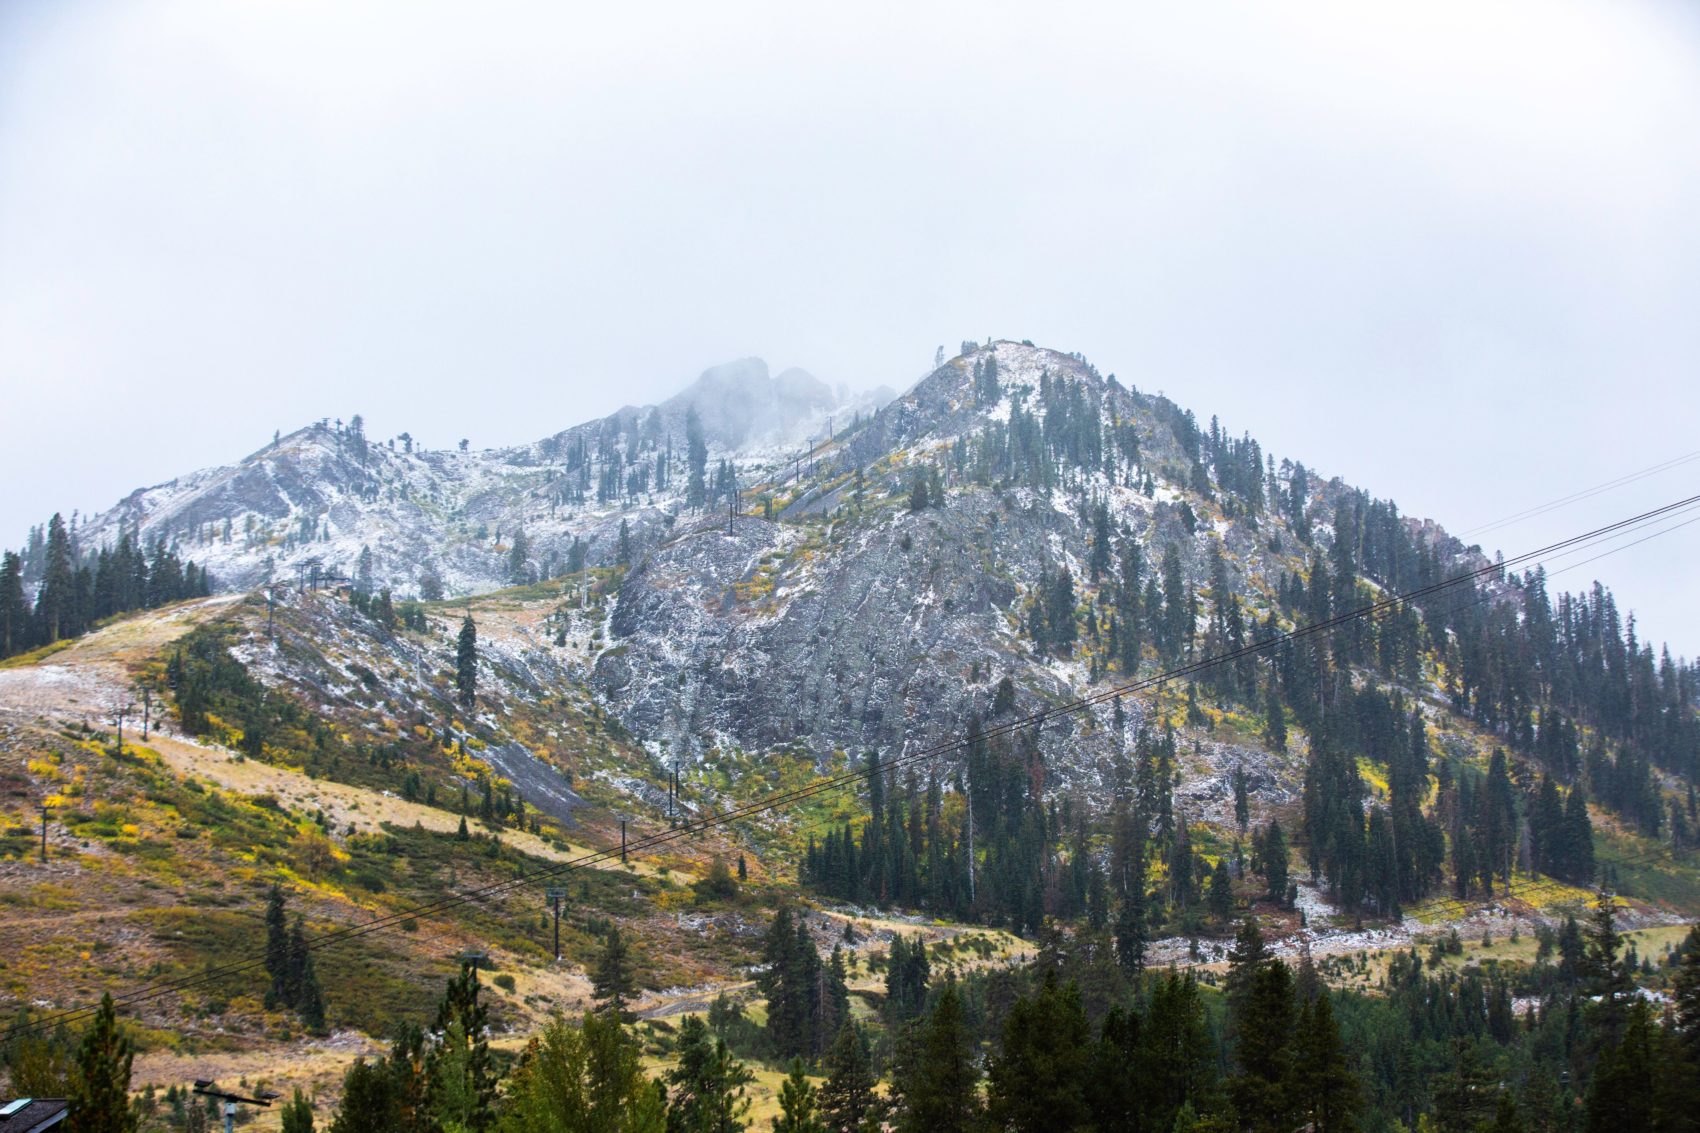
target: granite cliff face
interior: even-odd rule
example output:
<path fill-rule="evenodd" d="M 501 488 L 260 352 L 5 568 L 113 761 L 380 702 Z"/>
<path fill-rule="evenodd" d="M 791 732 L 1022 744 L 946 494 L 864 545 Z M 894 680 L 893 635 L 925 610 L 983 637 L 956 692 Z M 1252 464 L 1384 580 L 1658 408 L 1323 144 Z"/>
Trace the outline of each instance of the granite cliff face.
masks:
<path fill-rule="evenodd" d="M 970 718 L 992 719 L 997 683 L 1009 677 L 1018 714 L 1108 686 L 1101 668 L 1108 578 L 1094 578 L 1093 549 L 1104 529 L 1115 546 L 1136 545 L 1150 577 L 1172 544 L 1189 581 L 1202 586 L 1211 544 L 1219 548 L 1250 619 L 1263 617 L 1279 579 L 1300 566 L 1307 547 L 1278 513 L 1239 513 L 1213 488 L 1194 484 L 1185 413 L 1166 402 L 1131 391 L 1076 357 L 1002 341 L 951 361 L 857 428 L 817 447 L 802 466 L 753 485 L 730 535 L 722 518 L 682 515 L 625 579 L 609 623 L 611 648 L 595 664 L 593 686 L 633 732 L 691 757 L 725 744 L 755 750 L 789 746 L 831 765 L 864 748 L 913 751 L 959 735 Z M 1114 711 L 1108 705 L 1091 717 L 1055 721 L 1035 741 L 1055 773 L 1088 788 L 1109 772 Z M 1066 569 L 1098 629 L 1070 655 L 1038 648 L 1025 630 L 1041 581 Z M 1243 761 L 1257 767 L 1254 785 L 1279 795 L 1293 780 L 1282 760 L 1254 748 L 1202 742 L 1188 756 L 1200 777 L 1183 783 L 1180 796 L 1212 810 L 1227 804 L 1221 771 Z M 1098 453 L 1080 465 L 1052 455 L 1043 469 L 984 475 L 971 467 L 990 436 L 1003 448 L 1024 431 L 1042 448 L 1048 417 L 1055 441 L 1059 414 Z M 922 471 L 944 489 L 942 506 L 915 507 L 913 484 Z M 1129 699 L 1124 727 L 1137 728 L 1144 708 Z M 1343 488 L 1314 485 L 1319 516 L 1326 496 Z"/>

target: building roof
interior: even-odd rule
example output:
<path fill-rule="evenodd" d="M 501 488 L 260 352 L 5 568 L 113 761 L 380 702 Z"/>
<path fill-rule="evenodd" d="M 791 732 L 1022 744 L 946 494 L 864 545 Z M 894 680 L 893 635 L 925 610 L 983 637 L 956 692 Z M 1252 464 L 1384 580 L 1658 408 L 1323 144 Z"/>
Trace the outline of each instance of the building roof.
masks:
<path fill-rule="evenodd" d="M 66 1099 L 23 1098 L 0 1104 L 0 1133 L 36 1133 L 58 1127 L 66 1120 L 70 1106 Z"/>

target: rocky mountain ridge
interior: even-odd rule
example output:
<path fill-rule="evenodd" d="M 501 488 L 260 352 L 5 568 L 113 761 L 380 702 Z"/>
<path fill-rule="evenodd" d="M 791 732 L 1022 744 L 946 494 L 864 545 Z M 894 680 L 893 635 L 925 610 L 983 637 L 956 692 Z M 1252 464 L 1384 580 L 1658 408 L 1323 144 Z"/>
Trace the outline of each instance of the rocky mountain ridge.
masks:
<path fill-rule="evenodd" d="M 679 510 L 684 495 L 688 416 L 694 411 L 712 459 L 736 462 L 741 474 L 777 466 L 824 434 L 835 417 L 841 424 L 875 411 L 891 394 L 887 389 L 852 397 L 795 368 L 771 376 L 762 360 L 749 358 L 711 368 L 683 392 L 656 406 L 626 408 L 521 446 L 486 450 L 425 450 L 405 434 L 383 441 L 366 438 L 359 418 L 320 421 L 282 436 L 233 465 L 206 469 L 137 491 L 80 525 L 75 537 L 84 551 L 112 545 L 126 532 L 146 546 L 163 539 L 210 568 L 225 589 L 245 589 L 273 579 L 303 578 L 313 573 L 353 577 L 368 549 L 371 585 L 403 595 L 477 593 L 562 571 L 580 540 L 584 562 L 612 562 L 622 519 L 646 542 L 659 537 L 657 526 Z M 528 549 L 515 559 L 514 536 L 523 531 Z M 617 461 L 613 485 L 602 482 Z"/>
<path fill-rule="evenodd" d="M 465 594 L 594 566 L 628 566 L 590 675 L 595 692 L 651 750 L 695 759 L 716 748 L 796 747 L 824 763 L 869 746 L 927 745 L 991 711 L 996 685 L 1008 678 L 1017 710 L 1072 699 L 1104 678 L 1104 597 L 1097 594 L 1103 541 L 1139 548 L 1151 578 L 1171 547 L 1189 587 L 1201 588 L 1216 553 L 1253 621 L 1272 616 L 1278 584 L 1326 543 L 1334 500 L 1351 489 L 1261 457 L 1254 441 L 1232 442 L 1259 498 L 1288 499 L 1284 506 L 1252 506 L 1200 458 L 1201 427 L 1172 401 L 1128 387 L 1077 356 L 1003 340 L 969 349 L 866 417 L 799 370 L 772 377 L 756 359 L 713 368 L 681 395 L 650 409 L 627 409 L 518 448 L 480 452 L 423 451 L 366 440 L 355 424 L 304 428 L 236 464 L 138 492 L 80 529 L 84 546 L 112 540 L 121 529 L 172 539 L 234 589 L 324 572 L 358 577 L 360 587 Z M 1043 580 L 1066 570 L 1081 589 L 1091 640 L 1067 657 L 1036 646 L 1024 629 Z M 1057 724 L 1035 742 L 1084 787 L 1099 779 L 1110 749 L 1108 709 L 1090 721 Z M 1223 768 L 1267 756 L 1199 747 L 1198 806 L 1221 808 Z M 694 409 L 704 439 L 694 500 L 687 435 Z M 735 477 L 739 512 L 728 525 L 725 472 Z M 914 506 L 917 476 L 934 486 L 930 505 Z M 1463 550 L 1431 526 L 1423 536 L 1453 553 Z"/>

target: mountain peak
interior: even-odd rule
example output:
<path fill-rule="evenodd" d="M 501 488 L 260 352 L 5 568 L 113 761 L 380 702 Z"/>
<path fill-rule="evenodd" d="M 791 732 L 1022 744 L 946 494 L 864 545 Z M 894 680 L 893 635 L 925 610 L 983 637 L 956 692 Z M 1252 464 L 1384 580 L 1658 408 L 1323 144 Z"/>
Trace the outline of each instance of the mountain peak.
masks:
<path fill-rule="evenodd" d="M 720 364 L 704 371 L 692 385 L 660 406 L 665 426 L 682 430 L 685 413 L 695 408 L 709 442 L 735 449 L 754 443 L 795 443 L 814 423 L 837 407 L 838 399 L 826 384 L 803 370 L 791 367 L 772 377 L 764 360 L 752 357 Z"/>

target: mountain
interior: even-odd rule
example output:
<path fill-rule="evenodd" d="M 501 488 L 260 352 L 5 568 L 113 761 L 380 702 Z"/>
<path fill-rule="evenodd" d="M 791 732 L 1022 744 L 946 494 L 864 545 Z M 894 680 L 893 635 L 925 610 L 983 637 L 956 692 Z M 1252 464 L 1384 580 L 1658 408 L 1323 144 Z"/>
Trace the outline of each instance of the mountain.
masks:
<path fill-rule="evenodd" d="M 599 701 L 653 752 L 696 761 L 713 751 L 793 749 L 826 766 L 851 751 L 924 749 L 991 715 L 999 685 L 1007 682 L 1006 712 L 1066 702 L 1153 663 L 1178 662 L 1294 624 L 1330 601 L 1303 592 L 1323 582 L 1343 609 L 1357 590 L 1403 589 L 1488 562 L 1433 523 L 1402 517 L 1392 503 L 1265 454 L 1256 441 L 1099 372 L 1082 357 L 1003 340 L 965 350 L 888 403 L 845 402 L 801 370 L 772 375 L 757 358 L 718 365 L 660 406 L 628 408 L 517 448 L 478 452 L 414 450 L 409 438 L 372 442 L 354 422 L 303 428 L 237 463 L 136 492 L 76 532 L 85 550 L 134 530 L 143 545 L 165 538 L 231 590 L 323 572 L 352 577 L 363 592 L 455 597 L 607 567 L 625 571 L 586 678 Z M 1462 711 L 1530 747 L 1544 673 L 1527 689 L 1472 670 L 1461 690 L 1424 671 L 1414 638 L 1397 670 L 1364 655 L 1435 712 Z M 1286 757 L 1221 729 L 1194 744 L 1180 791 L 1192 814 L 1221 820 L 1230 767 L 1245 766 L 1271 799 L 1296 797 L 1304 740 Z M 1106 705 L 1089 717 L 1059 719 L 1034 740 L 1053 776 L 1079 790 L 1103 790 L 1118 736 Z M 1432 664 L 1486 665 L 1475 621 L 1454 624 Z M 1226 714 L 1261 679 L 1242 662 L 1236 680 L 1209 682 L 1211 711 Z M 1543 581 L 1510 577 L 1483 592 L 1507 611 L 1525 610 L 1530 585 L 1550 608 Z M 1672 750 L 1640 761 L 1689 773 L 1700 759 L 1686 723 Z M 1125 704 L 1123 730 L 1140 728 L 1155 701 Z M 1615 627 L 1615 607 L 1593 611 Z M 1431 632 L 1448 619 L 1429 609 Z M 1658 809 L 1650 795 L 1630 809 Z"/>
<path fill-rule="evenodd" d="M 641 942 L 642 1009 L 660 1016 L 750 994 L 769 906 L 801 899 L 816 945 L 848 940 L 875 1018 L 887 992 L 872 963 L 899 933 L 926 933 L 966 974 L 1074 935 L 1077 961 L 1117 968 L 1220 959 L 1236 917 L 1255 912 L 1279 950 L 1329 956 L 1483 940 L 1473 964 L 1508 930 L 1544 940 L 1606 885 L 1651 951 L 1700 900 L 1694 783 L 1700 778 L 1700 669 L 1657 651 L 1602 587 L 1556 594 L 1538 569 L 1508 573 L 1434 523 L 1262 447 L 1064 352 L 1004 341 L 970 345 L 895 398 L 847 400 L 806 375 L 745 360 L 714 368 L 677 396 L 502 450 L 431 452 L 365 437 L 357 421 L 309 425 L 233 465 L 139 491 L 72 532 L 60 525 L 0 571 L 0 621 L 18 634 L 0 668 L 0 895 L 24 914 L 0 924 L 0 989 L 17 1003 L 71 1004 L 93 986 L 191 974 L 252 946 L 273 883 L 322 931 L 387 916 L 415 925 L 358 942 L 325 974 L 330 1026 L 377 1035 L 469 946 L 486 948 L 503 976 L 497 1025 L 525 1032 L 556 1003 L 585 1001 L 584 975 L 614 923 Z M 249 982 L 234 976 L 143 1010 L 147 1025 L 274 1054 L 303 1034 Z M 1479 569 L 1483 578 L 1298 641 L 1286 632 Z M 606 856 L 574 873 L 558 966 L 539 882 L 590 849 Z M 693 821 L 779 793 L 792 802 L 706 831 Z M 32 859 L 42 805 L 53 815 L 49 863 Z M 858 789 L 796 795 L 855 768 Z M 1028 715 L 1090 696 L 1094 706 L 1032 723 Z M 1226 653 L 1235 659 L 1176 680 L 1152 679 Z M 666 841 L 620 864 L 621 837 Z M 136 701 L 156 730 L 137 744 Z"/>
<path fill-rule="evenodd" d="M 629 520 L 640 543 L 654 539 L 683 492 L 687 415 L 697 413 L 705 441 L 719 455 L 734 455 L 743 468 L 765 468 L 806 447 L 836 417 L 842 423 L 878 408 L 890 391 L 843 398 L 798 368 L 770 376 L 765 363 L 753 357 L 711 368 L 685 390 L 658 406 L 629 407 L 519 447 L 478 451 L 426 451 L 405 435 L 380 442 L 366 438 L 360 418 L 320 421 L 279 438 L 233 465 L 208 469 L 137 491 L 80 527 L 77 541 L 88 548 L 113 545 L 128 531 L 146 546 L 164 539 L 212 570 L 226 587 L 239 589 L 314 572 L 350 576 L 359 569 L 362 551 L 369 548 L 372 585 L 410 596 L 433 574 L 449 595 L 480 592 L 560 570 L 578 538 L 590 564 L 613 561 L 621 519 Z M 522 531 L 531 550 L 514 562 L 512 537 Z"/>

